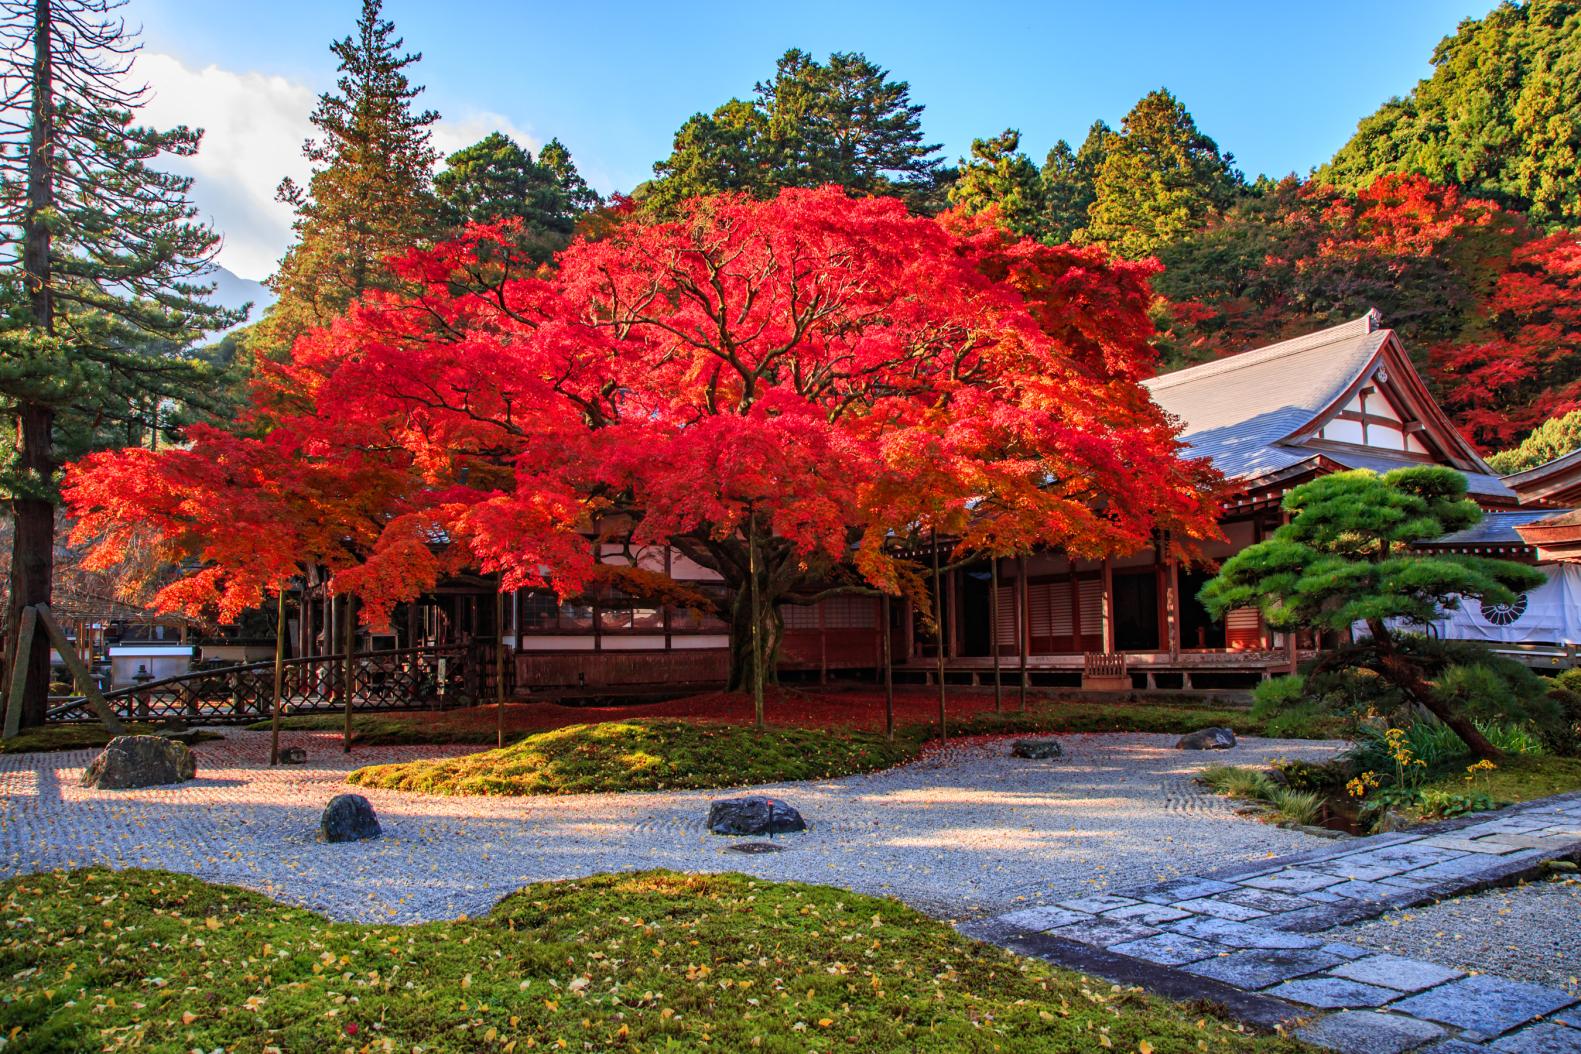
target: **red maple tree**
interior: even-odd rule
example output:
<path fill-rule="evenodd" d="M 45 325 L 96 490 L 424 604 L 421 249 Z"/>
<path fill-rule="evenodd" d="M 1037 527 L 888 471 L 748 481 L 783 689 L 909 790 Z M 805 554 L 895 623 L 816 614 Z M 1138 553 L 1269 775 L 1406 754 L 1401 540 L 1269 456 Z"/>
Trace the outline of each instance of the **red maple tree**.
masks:
<path fill-rule="evenodd" d="M 730 196 L 694 200 L 676 221 L 629 217 L 563 251 L 552 270 L 515 257 L 504 231 L 485 227 L 393 263 L 408 291 L 372 294 L 330 328 L 308 335 L 260 385 L 253 417 L 237 435 L 198 431 L 189 450 L 99 454 L 71 470 L 66 495 L 85 533 L 142 520 L 206 564 L 167 600 L 237 606 L 305 553 L 333 569 L 336 588 L 356 591 L 373 619 L 462 562 L 501 575 L 503 588 L 547 586 L 568 597 L 602 580 L 589 535 L 615 532 L 635 545 L 670 545 L 724 578 L 737 685 L 771 664 L 782 603 L 806 603 L 833 590 L 881 590 L 927 602 L 921 570 L 904 545 L 935 532 L 952 539 L 955 557 L 1056 547 L 1087 558 L 1138 549 L 1163 530 L 1182 543 L 1216 535 L 1215 475 L 1206 465 L 1180 460 L 1174 427 L 1136 382 L 1151 370 L 1149 263 L 1114 262 L 1095 249 L 1051 248 L 1009 238 L 981 219 L 914 217 L 895 199 L 853 198 L 833 188 L 787 191 L 768 202 Z"/>

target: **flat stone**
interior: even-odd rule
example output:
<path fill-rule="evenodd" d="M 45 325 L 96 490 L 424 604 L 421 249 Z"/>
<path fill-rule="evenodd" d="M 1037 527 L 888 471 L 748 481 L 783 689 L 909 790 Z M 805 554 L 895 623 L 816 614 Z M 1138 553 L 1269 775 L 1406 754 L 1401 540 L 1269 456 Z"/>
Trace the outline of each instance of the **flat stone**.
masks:
<path fill-rule="evenodd" d="M 1192 913 L 1175 907 L 1143 903 L 1116 908 L 1103 912 L 1103 917 L 1113 919 L 1137 922 L 1142 924 L 1155 926 L 1164 923 L 1188 917 Z"/>
<path fill-rule="evenodd" d="M 1012 756 L 1025 759 L 1042 760 L 1058 758 L 1064 754 L 1058 739 L 1046 738 L 1024 739 L 1014 741 L 1011 750 Z"/>
<path fill-rule="evenodd" d="M 716 800 L 710 803 L 707 824 L 708 830 L 717 835 L 744 836 L 759 836 L 806 831 L 806 824 L 799 812 L 782 800 L 762 795 L 749 795 L 737 798 Z"/>
<path fill-rule="evenodd" d="M 1529 1026 L 1493 1042 L 1491 1046 L 1493 1050 L 1515 1054 L 1581 1054 L 1581 1030 L 1550 1022 L 1544 1022 Z"/>
<path fill-rule="evenodd" d="M 1248 880 L 1242 884 L 1263 889 L 1289 893 L 1301 893 L 1339 883 L 1342 879 L 1336 876 L 1298 867 L 1290 867 L 1266 876 Z"/>
<path fill-rule="evenodd" d="M 1228 951 L 1225 946 L 1181 934 L 1165 932 L 1155 936 L 1111 946 L 1110 951 L 1164 965 L 1173 966 L 1199 961 Z"/>
<path fill-rule="evenodd" d="M 1249 949 L 1183 966 L 1187 971 L 1250 990 L 1262 989 L 1288 980 L 1322 971 L 1343 961 L 1336 956 L 1317 949 Z"/>
<path fill-rule="evenodd" d="M 279 761 L 284 764 L 301 764 L 306 763 L 308 756 L 304 747 L 283 747 L 279 753 Z"/>
<path fill-rule="evenodd" d="M 1192 900 L 1224 892 L 1229 892 L 1239 888 L 1231 883 L 1210 879 L 1188 877 L 1169 881 L 1153 888 L 1141 895 L 1140 899 L 1154 903 L 1168 903 L 1173 904 L 1183 901 Z"/>
<path fill-rule="evenodd" d="M 1234 748 L 1238 744 L 1233 730 L 1215 725 L 1183 736 L 1176 742 L 1176 748 L 1186 750 L 1213 750 Z"/>
<path fill-rule="evenodd" d="M 1226 901 L 1216 896 L 1189 901 L 1179 902 L 1178 906 L 1194 913 L 1232 921 L 1246 921 L 1267 916 L 1268 912 Z"/>
<path fill-rule="evenodd" d="M 371 803 L 362 795 L 348 793 L 335 796 L 327 805 L 321 817 L 321 834 L 325 842 L 337 843 L 376 839 L 381 836 L 381 829 Z"/>
<path fill-rule="evenodd" d="M 1421 1048 L 1412 1054 L 1486 1054 L 1489 1048 L 1481 1044 L 1468 1042 L 1458 1039 L 1454 1039 L 1435 1044 L 1429 1047 Z"/>
<path fill-rule="evenodd" d="M 1322 944 L 1322 950 L 1335 955 L 1347 962 L 1353 961 L 1368 957 L 1372 954 L 1371 950 L 1360 946 L 1336 942 Z"/>
<path fill-rule="evenodd" d="M 1431 963 L 1387 954 L 1375 954 L 1340 966 L 1331 971 L 1335 975 L 1364 983 L 1383 986 L 1403 992 L 1417 992 L 1462 976 L 1463 972 Z"/>
<path fill-rule="evenodd" d="M 1086 944 L 1107 948 L 1120 943 L 1132 941 L 1158 934 L 1158 929 L 1137 923 L 1103 918 L 1091 918 L 1082 922 L 1049 931 L 1052 935 Z"/>
<path fill-rule="evenodd" d="M 1423 845 L 1418 841 L 1401 843 L 1355 854 L 1330 862 L 1334 866 L 1340 866 L 1341 859 L 1350 868 L 1374 866 L 1393 868 L 1396 874 L 1458 858 L 1462 855 L 1450 850 Z"/>
<path fill-rule="evenodd" d="M 1269 996 L 1324 1009 L 1363 1008 L 1375 1008 L 1400 997 L 1398 991 L 1336 977 L 1316 977 L 1289 981 L 1267 991 Z"/>
<path fill-rule="evenodd" d="M 1313 901 L 1304 897 L 1262 888 L 1243 888 L 1214 898 L 1217 900 L 1259 910 L 1264 913 L 1276 913 L 1301 909 L 1310 906 Z"/>
<path fill-rule="evenodd" d="M 1380 882 L 1361 880 L 1350 880 L 1326 888 L 1322 891 L 1344 900 L 1357 901 L 1384 901 L 1400 895 L 1402 887 L 1386 885 Z"/>
<path fill-rule="evenodd" d="M 1552 1020 L 1568 1025 L 1574 1028 L 1581 1029 L 1581 1004 L 1551 1016 Z"/>
<path fill-rule="evenodd" d="M 1520 835 L 1494 835 L 1477 841 L 1507 846 L 1510 851 L 1525 849 L 1548 850 L 1566 848 L 1574 840 L 1564 835 L 1550 835 L 1533 833 Z"/>
<path fill-rule="evenodd" d="M 998 920 L 1005 924 L 1029 931 L 1042 932 L 1090 919 L 1090 915 L 1051 906 L 1026 909 L 1000 916 Z"/>
<path fill-rule="evenodd" d="M 1498 855 L 1516 851 L 1518 846 L 1507 845 L 1489 838 L 1471 839 L 1447 835 L 1425 838 L 1420 844 L 1463 852 Z"/>
<path fill-rule="evenodd" d="M 1273 949 L 1310 949 L 1319 947 L 1325 942 L 1307 935 L 1270 929 L 1224 919 L 1192 917 L 1164 925 L 1168 931 L 1180 933 L 1236 948 Z"/>
<path fill-rule="evenodd" d="M 1115 908 L 1131 906 L 1142 903 L 1134 898 L 1110 894 L 1095 894 L 1085 897 L 1066 900 L 1058 902 L 1059 906 L 1069 909 L 1094 914 L 1101 913 Z"/>
<path fill-rule="evenodd" d="M 1397 1015 L 1370 1011 L 1345 1011 L 1325 1017 L 1313 1024 L 1296 1031 L 1296 1037 L 1319 1046 L 1346 1054 L 1401 1054 L 1426 1042 L 1444 1036 L 1444 1030 L 1427 1022 Z"/>
<path fill-rule="evenodd" d="M 1450 982 L 1409 997 L 1396 1004 L 1394 1009 L 1420 1017 L 1488 1034 L 1500 1034 L 1569 1005 L 1575 1000 L 1564 993 L 1539 986 L 1487 975 L 1478 975 Z"/>

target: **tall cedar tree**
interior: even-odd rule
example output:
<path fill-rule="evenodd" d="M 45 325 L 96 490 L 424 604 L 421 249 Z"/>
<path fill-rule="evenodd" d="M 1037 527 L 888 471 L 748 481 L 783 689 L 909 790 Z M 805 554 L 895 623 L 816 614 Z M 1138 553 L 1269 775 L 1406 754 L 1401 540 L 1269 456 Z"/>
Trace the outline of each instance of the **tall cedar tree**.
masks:
<path fill-rule="evenodd" d="M 1257 607 L 1271 628 L 1346 633 L 1363 623 L 1371 636 L 1358 647 L 1343 649 L 1326 658 L 1370 670 L 1450 727 L 1479 758 L 1499 753 L 1432 683 L 1411 642 L 1396 629 L 1401 622 L 1422 625 L 1441 619 L 1447 610 L 1467 601 L 1514 602 L 1516 594 L 1544 583 L 1543 573 L 1523 564 L 1458 554 L 1416 555 L 1409 550 L 1412 542 L 1467 528 L 1481 520 L 1481 509 L 1466 497 L 1465 476 L 1451 469 L 1423 466 L 1396 470 L 1380 477 L 1366 470 L 1334 474 L 1292 489 L 1281 504 L 1294 517 L 1268 540 L 1244 549 L 1224 562 L 1217 577 L 1205 585 L 1199 598 L 1216 619 L 1238 608 Z"/>
<path fill-rule="evenodd" d="M 962 159 L 957 178 L 948 191 L 948 202 L 970 215 L 993 209 L 1000 225 L 1017 236 L 1044 240 L 1048 234 L 1048 218 L 1043 186 L 1037 166 L 1018 149 L 1020 136 L 1017 130 L 1008 129 L 992 139 L 973 139 L 970 159 Z"/>
<path fill-rule="evenodd" d="M 10 0 L 0 5 L 0 254 L 0 411 L 14 428 L 0 483 L 14 523 L 6 638 L 7 658 L 14 662 L 21 609 L 50 601 L 54 563 L 56 489 L 61 460 L 108 431 L 151 427 L 162 404 L 199 399 L 205 371 L 182 350 L 203 333 L 241 320 L 205 301 L 213 286 L 204 284 L 219 238 L 195 217 L 187 196 L 191 181 L 150 167 L 160 155 L 189 156 L 197 151 L 202 133 L 182 127 L 160 132 L 133 123 L 147 93 L 129 79 L 138 44 L 116 13 L 119 0 Z M 42 724 L 48 701 L 48 648 L 33 648 L 22 712 L 23 724 Z"/>
<path fill-rule="evenodd" d="M 520 222 L 518 243 L 541 262 L 568 244 L 579 218 L 603 203 L 577 172 L 566 148 L 555 139 L 543 147 L 538 160 L 507 136 L 498 131 L 446 158 L 446 168 L 434 177 L 441 225 L 449 235 L 459 234 L 467 223 L 492 224 L 512 220 Z"/>
<path fill-rule="evenodd" d="M 677 131 L 671 156 L 653 166 L 659 178 L 642 189 L 641 200 L 662 210 L 673 209 L 687 198 L 726 191 L 743 191 L 763 199 L 786 187 L 809 188 L 832 183 L 859 193 L 927 196 L 940 172 L 939 146 L 924 143 L 920 122 L 923 106 L 912 102 L 908 83 L 889 79 L 889 73 L 859 53 L 833 53 L 824 64 L 795 48 L 781 56 L 773 79 L 756 84 L 754 101 L 731 100 L 708 115 L 696 114 Z"/>
<path fill-rule="evenodd" d="M 1059 140 L 1047 155 L 1040 174 L 1047 211 L 1048 240 L 1055 244 L 1070 241 L 1087 225 L 1089 212 L 1095 199 L 1097 176 L 1102 167 L 1113 131 L 1104 121 L 1094 122 L 1080 148 L 1074 151 L 1066 140 Z"/>
<path fill-rule="evenodd" d="M 1581 410 L 1573 410 L 1558 417 L 1549 419 L 1535 429 L 1515 447 L 1499 451 L 1489 456 L 1486 461 L 1496 472 L 1506 475 L 1524 471 L 1563 456 L 1581 448 Z"/>
<path fill-rule="evenodd" d="M 1186 108 L 1169 92 L 1161 88 L 1143 97 L 1124 119 L 1120 133 L 1105 140 L 1105 156 L 1097 174 L 1085 240 L 1104 244 L 1125 258 L 1138 259 L 1155 254 L 1160 247 L 1199 227 L 1233 203 L 1242 185 L 1230 155 L 1221 153 L 1215 141 L 1200 131 Z"/>
<path fill-rule="evenodd" d="M 415 112 L 412 104 L 424 88 L 412 85 L 405 70 L 422 59 L 420 53 L 402 54 L 403 40 L 394 36 L 394 23 L 382 18 L 382 0 L 364 0 L 355 33 L 330 45 L 339 62 L 338 94 L 323 93 L 311 118 L 322 137 L 306 142 L 303 153 L 315 167 L 305 190 L 288 178 L 282 182 L 276 196 L 296 209 L 294 229 L 297 238 L 269 283 L 280 298 L 257 328 L 253 341 L 267 355 L 280 355 L 304 330 L 329 323 L 366 290 L 389 287 L 393 280 L 381 260 L 435 233 L 437 204 L 431 189 L 432 168 L 439 154 L 430 145 L 430 127 L 439 117 L 434 111 Z"/>
<path fill-rule="evenodd" d="M 960 541 L 956 557 L 1057 546 L 1087 557 L 1135 550 L 1162 529 L 1183 540 L 1216 536 L 1216 478 L 1204 464 L 1180 460 L 1175 430 L 1137 382 L 1151 370 L 1148 264 L 1113 261 L 1097 248 L 1048 247 L 1009 238 L 983 222 L 910 216 L 894 198 L 852 198 L 837 188 L 785 191 L 766 203 L 739 194 L 695 201 L 673 222 L 634 216 L 596 239 L 578 238 L 545 276 L 483 229 L 400 261 L 408 295 L 370 298 L 330 329 L 301 340 L 274 379 L 312 402 L 262 438 L 202 430 L 188 449 L 94 456 L 67 479 L 82 530 L 120 534 L 142 522 L 209 565 L 165 599 L 184 605 L 246 606 L 268 582 L 260 568 L 355 537 L 367 560 L 336 557 L 336 584 L 366 599 L 371 618 L 462 564 L 502 573 L 507 588 L 546 586 L 570 597 L 602 584 L 585 532 L 600 521 L 635 545 L 670 544 L 721 575 L 729 591 L 717 611 L 731 626 L 737 685 L 771 672 L 782 604 L 811 603 L 830 589 L 911 595 L 928 610 L 923 568 L 891 543 L 921 543 L 932 528 Z M 628 595 L 663 598 L 674 582 L 622 582 Z M 436 531 L 452 544 L 436 553 Z"/>
<path fill-rule="evenodd" d="M 1573 0 L 1507 0 L 1481 19 L 1467 19 L 1433 51 L 1434 74 L 1419 83 L 1407 97 L 1390 101 L 1359 123 L 1356 134 L 1317 175 L 1319 179 L 1357 190 L 1370 184 L 1382 173 L 1418 172 L 1438 183 L 1451 183 L 1529 214 L 1545 227 L 1581 225 L 1581 5 Z"/>

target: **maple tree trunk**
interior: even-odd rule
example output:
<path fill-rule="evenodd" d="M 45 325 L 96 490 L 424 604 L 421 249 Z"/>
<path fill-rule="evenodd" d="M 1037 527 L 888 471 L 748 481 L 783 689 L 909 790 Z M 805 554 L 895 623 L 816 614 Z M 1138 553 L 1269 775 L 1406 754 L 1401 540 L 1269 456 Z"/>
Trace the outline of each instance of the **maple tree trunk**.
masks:
<path fill-rule="evenodd" d="M 744 582 L 736 591 L 730 619 L 729 670 L 727 687 L 729 691 L 752 692 L 754 684 L 753 676 L 757 666 L 754 645 L 750 591 Z M 760 629 L 763 655 L 764 682 L 767 686 L 777 684 L 777 657 L 783 632 L 783 620 L 770 599 L 760 599 L 764 613 Z"/>
<path fill-rule="evenodd" d="M 1423 676 L 1415 664 L 1400 656 L 1386 627 L 1378 620 L 1369 620 L 1368 625 L 1378 649 L 1380 675 L 1400 689 L 1411 699 L 1419 703 L 1456 734 L 1478 759 L 1503 758 L 1503 753 L 1483 736 L 1472 721 L 1457 713 L 1439 698 L 1435 689 Z"/>
<path fill-rule="evenodd" d="M 18 476 L 10 503 L 14 527 L 9 592 L 6 610 L 6 651 L 8 671 L 18 661 L 26 661 L 29 667 L 22 701 L 21 725 L 32 728 L 44 724 L 48 704 L 49 646 L 39 640 L 28 657 L 16 656 L 22 609 L 51 601 L 54 548 L 54 506 L 51 494 L 55 471 L 53 444 L 54 409 L 45 404 L 22 401 L 14 409 L 16 424 L 14 473 Z M 52 12 L 49 0 L 35 0 L 33 77 L 27 182 L 28 201 L 23 226 L 23 266 L 32 326 L 46 334 L 53 334 L 51 235 L 46 213 L 54 205 L 50 154 L 54 145 L 52 38 Z"/>

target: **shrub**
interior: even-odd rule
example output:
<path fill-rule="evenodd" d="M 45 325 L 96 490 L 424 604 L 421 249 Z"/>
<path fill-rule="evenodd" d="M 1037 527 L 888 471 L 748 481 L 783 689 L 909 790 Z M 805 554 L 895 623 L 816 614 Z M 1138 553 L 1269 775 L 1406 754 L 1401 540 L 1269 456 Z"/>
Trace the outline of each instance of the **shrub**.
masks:
<path fill-rule="evenodd" d="M 1301 791 L 1285 788 L 1273 787 L 1266 800 L 1270 803 L 1281 818 L 1289 822 L 1302 825 L 1312 825 L 1318 822 L 1322 813 L 1324 800 L 1322 795 L 1315 792 Z"/>
<path fill-rule="evenodd" d="M 1416 806 L 1425 818 L 1447 818 L 1473 812 L 1491 810 L 1496 806 L 1493 800 L 1486 792 L 1456 792 L 1429 788 L 1420 791 L 1416 797 Z"/>
<path fill-rule="evenodd" d="M 1284 779 L 1287 786 L 1295 790 L 1325 792 L 1333 791 L 1343 786 L 1355 771 L 1343 759 L 1321 763 L 1297 760 L 1276 760 L 1272 766 Z"/>
<path fill-rule="evenodd" d="M 1266 773 L 1247 767 L 1223 765 L 1212 765 L 1203 769 L 1196 778 L 1216 792 L 1234 798 L 1246 800 L 1267 800 L 1276 788 Z"/>

